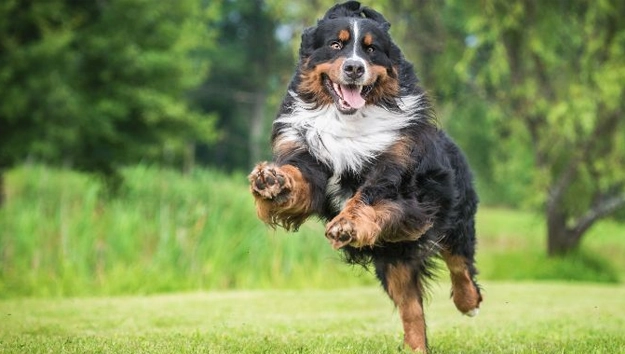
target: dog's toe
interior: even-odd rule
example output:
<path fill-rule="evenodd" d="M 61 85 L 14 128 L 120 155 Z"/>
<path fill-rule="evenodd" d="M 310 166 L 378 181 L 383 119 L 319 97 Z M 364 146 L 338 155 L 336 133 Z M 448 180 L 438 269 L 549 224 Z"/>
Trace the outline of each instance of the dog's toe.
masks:
<path fill-rule="evenodd" d="M 286 179 L 281 173 L 278 168 L 269 164 L 263 163 L 257 166 L 248 178 L 250 180 L 252 192 L 257 195 L 265 199 L 273 199 L 282 193 L 285 187 Z"/>
<path fill-rule="evenodd" d="M 330 223 L 327 228 L 326 233 L 326 237 L 330 240 L 331 244 L 334 249 L 338 249 L 343 247 L 349 244 L 353 240 L 355 231 L 350 222 L 344 219 L 340 219 L 335 222 Z"/>

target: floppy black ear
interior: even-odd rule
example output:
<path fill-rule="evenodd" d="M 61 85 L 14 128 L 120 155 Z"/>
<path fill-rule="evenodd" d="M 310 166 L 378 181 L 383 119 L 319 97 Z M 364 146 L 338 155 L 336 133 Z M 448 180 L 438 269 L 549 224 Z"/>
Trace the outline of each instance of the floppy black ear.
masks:
<path fill-rule="evenodd" d="M 347 1 L 347 2 L 335 5 L 328 10 L 324 16 L 323 20 L 339 18 L 340 17 L 360 17 L 361 9 L 361 4 L 357 1 Z"/>
<path fill-rule="evenodd" d="M 351 17 L 368 18 L 378 23 L 383 30 L 387 32 L 390 28 L 390 23 L 386 20 L 382 14 L 366 6 L 361 6 L 360 2 L 356 1 L 347 1 L 347 2 L 335 5 L 328 10 L 322 20 L 334 19 L 341 17 Z"/>
<path fill-rule="evenodd" d="M 314 40 L 315 34 L 317 27 L 310 27 L 303 30 L 301 38 L 301 43 L 299 52 L 300 58 L 304 58 L 310 56 L 314 50 Z"/>
<path fill-rule="evenodd" d="M 383 15 L 376 11 L 368 7 L 364 7 L 360 10 L 364 16 L 365 17 L 370 19 L 380 24 L 380 26 L 384 31 L 388 32 L 391 26 L 389 22 L 387 21 Z"/>

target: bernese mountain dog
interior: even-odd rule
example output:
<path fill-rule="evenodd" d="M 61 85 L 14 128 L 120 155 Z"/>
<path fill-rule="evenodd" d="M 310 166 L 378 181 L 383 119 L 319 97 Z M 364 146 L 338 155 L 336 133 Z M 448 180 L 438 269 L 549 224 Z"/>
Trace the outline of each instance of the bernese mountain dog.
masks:
<path fill-rule="evenodd" d="M 476 280 L 474 218 L 478 202 L 469 167 L 461 151 L 437 125 L 428 97 L 419 84 L 413 68 L 389 35 L 390 24 L 381 14 L 355 0 L 332 6 L 316 25 L 303 32 L 297 68 L 273 125 L 272 139 L 273 161 L 259 163 L 248 176 L 259 219 L 270 225 L 295 230 L 312 215 L 327 221 L 325 235 L 331 245 L 342 252 L 347 262 L 373 267 L 384 289 L 397 307 L 403 324 L 405 344 L 415 350 L 427 351 L 426 329 L 423 308 L 424 284 L 433 275 L 433 258 L 440 255 L 448 267 L 451 275 L 453 301 L 459 311 L 470 316 L 477 313 L 482 298 Z"/>

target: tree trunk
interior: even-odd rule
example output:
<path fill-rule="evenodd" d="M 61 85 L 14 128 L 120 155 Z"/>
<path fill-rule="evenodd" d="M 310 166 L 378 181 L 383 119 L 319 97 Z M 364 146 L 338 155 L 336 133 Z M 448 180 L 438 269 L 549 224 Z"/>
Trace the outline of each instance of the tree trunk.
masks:
<path fill-rule="evenodd" d="M 625 205 L 625 193 L 612 195 L 612 194 L 601 197 L 597 197 L 593 206 L 584 214 L 571 221 L 570 225 L 567 226 L 568 216 L 558 204 L 563 201 L 552 198 L 547 209 L 547 225 L 548 255 L 550 256 L 567 254 L 579 247 L 582 238 L 587 231 L 599 220 L 614 212 Z"/>
<path fill-rule="evenodd" d="M 250 132 L 248 144 L 249 156 L 250 160 L 249 163 L 251 167 L 262 159 L 263 144 L 262 144 L 264 137 L 263 130 L 265 119 L 265 114 L 264 110 L 265 108 L 266 94 L 261 91 L 255 93 L 253 102 L 252 115 L 250 125 Z"/>
<path fill-rule="evenodd" d="M 4 169 L 0 168 L 0 208 L 2 207 L 5 201 L 5 194 L 4 175 Z"/>
<path fill-rule="evenodd" d="M 573 230 L 569 229 L 566 224 L 566 215 L 559 211 L 552 210 L 547 213 L 547 222 L 548 232 L 547 238 L 548 242 L 547 247 L 549 256 L 564 255 L 578 248 L 581 238 L 579 234 Z"/>
<path fill-rule="evenodd" d="M 187 143 L 185 146 L 183 153 L 183 174 L 187 176 L 192 172 L 195 166 L 195 144 L 193 143 Z"/>

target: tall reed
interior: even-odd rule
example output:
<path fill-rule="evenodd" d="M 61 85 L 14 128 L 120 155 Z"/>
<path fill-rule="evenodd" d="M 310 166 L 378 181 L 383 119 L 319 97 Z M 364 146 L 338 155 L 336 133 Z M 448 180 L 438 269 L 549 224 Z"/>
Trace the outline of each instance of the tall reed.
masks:
<path fill-rule="evenodd" d="M 316 223 L 308 223 L 295 235 L 269 229 L 256 218 L 252 199 L 247 190 L 245 175 L 226 175 L 218 172 L 199 169 L 187 176 L 159 167 L 141 165 L 123 170 L 126 183 L 119 196 L 108 199 L 100 197 L 101 183 L 87 175 L 35 165 L 12 170 L 8 177 L 7 201 L 0 214 L 0 295 L 65 295 L 143 293 L 190 289 L 286 287 L 318 287 L 370 283 L 371 276 L 354 276 L 354 272 L 340 262 L 323 237 L 323 227 Z"/>
<path fill-rule="evenodd" d="M 62 296 L 142 293 L 210 289 L 249 288 L 330 288 L 377 283 L 372 274 L 342 264 L 337 252 L 333 251 L 323 236 L 324 227 L 320 222 L 308 221 L 294 234 L 268 228 L 257 219 L 245 176 L 241 174 L 229 175 L 212 170 L 198 169 L 187 175 L 155 166 L 141 165 L 123 169 L 126 184 L 117 197 L 105 198 L 98 180 L 89 175 L 37 165 L 24 165 L 10 171 L 6 177 L 6 203 L 0 210 L 0 297 L 21 296 Z M 481 279 L 514 279 L 518 280 L 551 279 L 612 282 L 620 281 L 625 271 L 625 225 L 609 221 L 598 224 L 585 239 L 581 251 L 568 258 L 547 258 L 545 254 L 543 219 L 533 213 L 481 207 L 477 219 L 478 241 L 478 264 Z"/>

